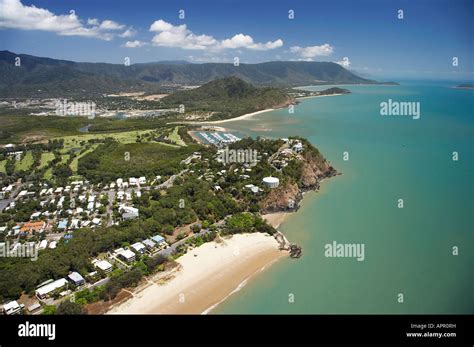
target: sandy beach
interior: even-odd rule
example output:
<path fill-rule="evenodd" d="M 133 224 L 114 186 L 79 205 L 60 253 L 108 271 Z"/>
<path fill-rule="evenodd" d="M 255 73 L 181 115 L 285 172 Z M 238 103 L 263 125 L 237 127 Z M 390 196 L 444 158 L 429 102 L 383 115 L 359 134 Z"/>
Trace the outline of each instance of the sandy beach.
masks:
<path fill-rule="evenodd" d="M 345 95 L 347 94 L 338 93 L 337 94 L 321 95 L 316 95 L 301 97 L 295 98 L 298 100 L 312 98 L 325 97 L 336 96 Z"/>
<path fill-rule="evenodd" d="M 274 227 L 276 229 L 280 228 L 279 227 L 287 218 L 292 212 L 277 212 L 273 213 L 269 213 L 262 215 L 262 218 L 267 221 L 267 223 Z"/>
<path fill-rule="evenodd" d="M 228 119 L 215 121 L 210 121 L 188 122 L 182 122 L 180 123 L 191 124 L 195 124 L 193 125 L 200 124 L 204 125 L 213 124 L 218 124 L 230 122 L 247 119 L 251 118 L 256 115 L 267 112 L 275 110 L 274 108 L 269 108 L 271 109 L 267 109 L 254 112 L 246 114 L 236 117 Z M 346 95 L 344 94 L 332 94 L 328 95 L 316 95 L 296 98 L 296 100 L 321 97 L 335 96 Z"/>
<path fill-rule="evenodd" d="M 275 110 L 272 108 L 268 109 L 267 109 L 254 112 L 242 115 L 238 117 L 223 120 L 215 121 L 211 121 L 195 122 L 198 124 L 219 124 L 234 121 L 246 119 L 250 118 L 256 115 Z"/>
<path fill-rule="evenodd" d="M 259 233 L 251 234 L 238 234 L 228 238 L 224 238 L 224 242 L 211 242 L 189 251 L 177 260 L 179 264 L 179 270 L 175 272 L 174 277 L 164 283 L 151 279 L 150 285 L 138 292 L 130 299 L 112 308 L 107 314 L 197 314 L 208 313 L 218 304 L 244 285 L 252 277 L 280 258 L 288 256 L 287 252 L 279 251 L 277 241 L 270 235 Z"/>

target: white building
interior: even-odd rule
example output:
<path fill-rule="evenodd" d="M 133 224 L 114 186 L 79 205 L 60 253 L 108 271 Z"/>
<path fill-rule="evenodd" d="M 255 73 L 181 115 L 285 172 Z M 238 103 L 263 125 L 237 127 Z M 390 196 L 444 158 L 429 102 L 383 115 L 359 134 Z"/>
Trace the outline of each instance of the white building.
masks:
<path fill-rule="evenodd" d="M 140 242 L 138 242 L 132 245 L 131 244 L 131 248 L 138 253 L 143 254 L 145 252 L 146 248 L 144 244 Z"/>
<path fill-rule="evenodd" d="M 139 216 L 139 212 L 138 208 L 131 207 L 131 206 L 122 205 L 120 206 L 119 207 L 119 212 L 122 214 L 122 218 L 125 219 L 133 219 L 138 217 Z"/>
<path fill-rule="evenodd" d="M 108 273 L 112 271 L 112 266 L 108 261 L 104 260 L 100 260 L 95 263 L 95 267 L 96 267 L 106 273 Z"/>
<path fill-rule="evenodd" d="M 303 150 L 303 146 L 301 142 L 300 143 L 299 141 L 295 143 L 292 148 L 294 151 L 299 153 L 300 152 Z"/>
<path fill-rule="evenodd" d="M 264 185 L 265 185 L 270 188 L 275 188 L 279 186 L 279 180 L 278 178 L 269 176 L 270 177 L 264 177 L 262 181 Z"/>
<path fill-rule="evenodd" d="M 43 299 L 56 290 L 63 287 L 67 285 L 67 280 L 64 278 L 62 278 L 57 280 L 39 288 L 35 291 L 36 295 L 39 299 Z"/>
<path fill-rule="evenodd" d="M 20 314 L 21 312 L 21 307 L 18 303 L 17 301 L 12 301 L 4 305 L 3 306 L 3 313 L 6 315 Z"/>
<path fill-rule="evenodd" d="M 131 251 L 127 249 L 128 250 L 123 250 L 117 253 L 119 257 L 127 262 L 131 262 L 135 261 L 135 254 Z"/>

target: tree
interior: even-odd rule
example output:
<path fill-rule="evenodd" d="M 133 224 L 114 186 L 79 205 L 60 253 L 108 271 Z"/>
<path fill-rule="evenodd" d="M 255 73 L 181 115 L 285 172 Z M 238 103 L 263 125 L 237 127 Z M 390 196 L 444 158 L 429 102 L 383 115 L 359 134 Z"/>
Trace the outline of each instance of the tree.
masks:
<path fill-rule="evenodd" d="M 43 315 L 55 315 L 56 313 L 56 306 L 54 305 L 47 305 L 43 307 Z"/>
<path fill-rule="evenodd" d="M 83 307 L 79 303 L 68 301 L 70 300 L 66 300 L 61 302 L 56 311 L 57 316 L 58 315 L 78 315 L 85 314 L 85 311 Z"/>

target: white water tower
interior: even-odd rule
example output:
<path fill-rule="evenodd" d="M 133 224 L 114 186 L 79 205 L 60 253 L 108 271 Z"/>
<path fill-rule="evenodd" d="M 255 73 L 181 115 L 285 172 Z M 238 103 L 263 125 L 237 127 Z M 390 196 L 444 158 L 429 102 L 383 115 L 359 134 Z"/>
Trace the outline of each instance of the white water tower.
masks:
<path fill-rule="evenodd" d="M 270 188 L 275 188 L 279 186 L 279 179 L 275 177 L 270 176 L 268 177 L 264 177 L 262 181 L 263 181 L 263 184 Z"/>

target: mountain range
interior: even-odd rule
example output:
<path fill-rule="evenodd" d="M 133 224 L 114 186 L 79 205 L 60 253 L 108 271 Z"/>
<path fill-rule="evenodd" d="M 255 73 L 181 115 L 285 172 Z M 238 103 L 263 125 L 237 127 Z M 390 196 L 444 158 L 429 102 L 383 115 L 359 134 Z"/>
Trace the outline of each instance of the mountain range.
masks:
<path fill-rule="evenodd" d="M 86 63 L 40 57 L 23 54 L 18 54 L 8 51 L 0 51 L 0 97 L 35 97 L 89 96 L 106 93 L 142 91 L 151 92 L 159 90 L 166 86 L 201 85 L 213 80 L 230 76 L 234 76 L 257 86 L 267 86 L 288 87 L 305 85 L 328 84 L 376 84 L 376 81 L 360 77 L 336 63 L 329 62 L 277 61 L 252 64 L 241 64 L 237 66 L 227 63 L 210 63 L 194 64 L 183 61 L 175 62 L 162 62 L 133 64 L 126 66 L 121 64 L 99 63 Z M 18 57 L 20 62 L 19 66 L 14 65 Z"/>

